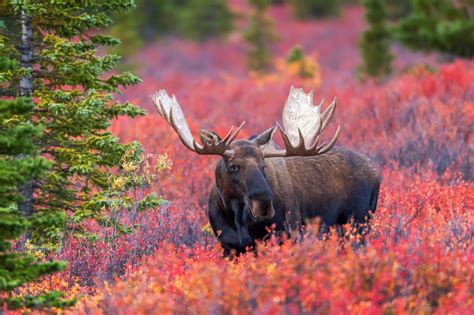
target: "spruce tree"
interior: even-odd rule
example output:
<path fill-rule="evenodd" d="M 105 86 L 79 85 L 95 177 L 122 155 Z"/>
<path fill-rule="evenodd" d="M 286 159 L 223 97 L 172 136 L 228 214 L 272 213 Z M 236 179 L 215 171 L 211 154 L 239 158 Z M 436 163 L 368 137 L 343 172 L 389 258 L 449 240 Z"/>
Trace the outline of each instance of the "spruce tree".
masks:
<path fill-rule="evenodd" d="M 273 31 L 273 25 L 271 20 L 266 17 L 266 11 L 268 8 L 269 4 L 268 0 L 248 0 L 249 4 L 252 6 L 253 10 L 248 27 L 244 34 L 244 38 L 250 47 L 247 54 L 247 61 L 249 69 L 256 71 L 263 71 L 268 69 L 271 64 L 271 56 L 270 45 L 275 42 L 276 37 Z"/>
<path fill-rule="evenodd" d="M 469 58 L 474 56 L 474 18 L 472 8 L 474 2 L 471 0 L 458 1 L 448 0 L 414 0 L 412 13 L 400 20 L 399 25 L 394 29 L 394 33 L 397 39 L 403 44 L 410 48 L 429 52 L 434 51 L 456 56 L 465 57 Z"/>
<path fill-rule="evenodd" d="M 361 68 L 362 73 L 374 78 L 381 78 L 391 73 L 392 69 L 391 64 L 393 57 L 390 53 L 390 33 L 386 26 L 386 16 L 382 0 L 364 0 L 363 3 L 366 9 L 365 17 L 369 26 L 369 27 L 362 35 L 359 46 L 363 61 Z"/>
<path fill-rule="evenodd" d="M 18 203 L 23 199 L 18 190 L 19 186 L 24 184 L 32 177 L 40 178 L 50 166 L 48 162 L 37 155 L 37 151 L 32 139 L 41 135 L 41 129 L 30 122 L 34 105 L 29 97 L 0 97 L 0 311 L 5 303 L 9 309 L 14 309 L 25 307 L 30 308 L 61 307 L 69 305 L 74 301 L 65 301 L 61 299 L 61 293 L 54 292 L 41 296 L 12 296 L 12 291 L 19 286 L 32 281 L 43 275 L 58 271 L 65 267 L 65 263 L 59 262 L 53 262 L 37 263 L 32 254 L 13 252 L 11 243 L 25 232 L 30 223 L 18 209 Z M 10 88 L 9 77 L 18 70 L 17 63 L 4 55 L 0 60 L 0 86 L 3 92 Z"/>
<path fill-rule="evenodd" d="M 38 153 L 46 157 L 51 163 L 51 168 L 43 177 L 33 174 L 25 186 L 33 189 L 22 189 L 23 199 L 19 207 L 22 212 L 29 217 L 32 240 L 54 246 L 64 233 L 67 215 L 72 219 L 68 222 L 77 223 L 86 218 L 92 218 L 102 224 L 109 221 L 104 217 L 112 202 L 103 194 L 105 190 L 109 196 L 114 182 L 120 175 L 120 168 L 125 154 L 133 151 L 132 157 L 138 160 L 141 150 L 138 143 L 120 143 L 117 137 L 107 130 L 112 120 L 120 116 L 136 117 L 146 113 L 128 102 L 120 102 L 113 98 L 121 89 L 139 83 L 139 78 L 130 73 L 111 73 L 120 60 L 120 56 L 108 54 L 99 57 L 97 51 L 100 46 L 115 46 L 121 42 L 110 36 L 101 34 L 98 30 L 108 27 L 112 22 L 111 16 L 117 12 L 124 12 L 134 8 L 134 1 L 129 0 L 51 1 L 35 0 L 25 1 L 7 0 L 0 4 L 0 11 L 6 14 L 9 22 L 1 38 L 0 55 L 7 53 L 20 65 L 18 71 L 6 75 L 11 87 L 5 94 L 9 96 L 32 95 L 34 102 L 33 114 L 30 123 L 43 127 L 43 133 L 34 137 L 34 141 L 38 148 Z M 148 205 L 155 205 L 154 195 L 145 196 Z M 75 231 L 81 230 L 76 225 Z"/>
<path fill-rule="evenodd" d="M 114 16 L 114 23 L 109 30 L 109 34 L 128 44 L 116 46 L 108 50 L 112 53 L 116 53 L 125 57 L 129 57 L 143 46 L 145 42 L 150 42 L 161 36 L 178 31 L 180 22 L 179 17 L 179 12 L 188 4 L 190 0 L 136 0 L 136 8 L 132 15 L 128 12 L 116 13 Z"/>
<path fill-rule="evenodd" d="M 217 37 L 225 37 L 233 28 L 234 14 L 231 12 L 226 0 L 189 0 L 189 3 L 183 7 L 179 19 L 179 25 L 181 33 L 184 37 L 199 41 L 203 41 Z"/>
<path fill-rule="evenodd" d="M 395 1 L 391 0 L 383 0 L 383 4 L 389 21 L 396 21 L 409 15 L 412 10 L 412 0 L 399 0 Z"/>
<path fill-rule="evenodd" d="M 341 0 L 289 0 L 293 8 L 294 15 L 300 19 L 305 19 L 327 17 L 331 17 L 336 16 L 340 14 Z"/>

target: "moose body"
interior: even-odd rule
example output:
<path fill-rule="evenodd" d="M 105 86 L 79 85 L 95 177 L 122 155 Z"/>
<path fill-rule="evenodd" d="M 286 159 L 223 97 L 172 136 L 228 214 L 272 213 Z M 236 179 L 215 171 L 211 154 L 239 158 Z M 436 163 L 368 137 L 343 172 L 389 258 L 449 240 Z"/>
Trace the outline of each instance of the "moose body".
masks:
<path fill-rule="evenodd" d="M 334 147 L 340 131 L 339 127 L 328 144 L 319 144 L 320 136 L 331 120 L 336 106 L 336 99 L 321 113 L 322 103 L 315 107 L 313 103 L 313 93 L 306 94 L 302 89 L 296 89 L 292 87 L 282 115 L 284 128 L 277 124 L 285 146 L 282 150 L 271 141 L 278 127 L 273 127 L 250 139 L 234 141 L 243 124 L 234 133 L 232 128 L 222 140 L 214 131 L 202 130 L 198 133 L 202 144 L 197 143 L 189 128 L 181 108 L 174 95 L 170 98 L 163 89 L 151 96 L 160 114 L 173 128 L 186 148 L 200 155 L 217 155 L 222 157 L 216 168 L 215 176 L 216 180 L 210 194 L 208 212 L 209 219 L 214 232 L 224 248 L 225 254 L 240 253 L 255 245 L 255 241 L 266 237 L 269 233 L 269 229 L 290 234 L 300 229 L 309 219 L 320 217 L 323 227 L 346 223 L 352 218 L 356 224 L 365 223 L 376 208 L 379 188 L 381 179 L 375 165 L 369 158 L 342 147 Z"/>
<path fill-rule="evenodd" d="M 373 162 L 364 156 L 342 147 L 335 147 L 330 151 L 322 155 L 305 157 L 273 158 L 263 158 L 263 167 L 259 167 L 258 163 L 246 163 L 240 166 L 240 172 L 252 173 L 252 179 L 245 188 L 250 196 L 254 195 L 265 200 L 271 198 L 274 214 L 270 217 L 272 210 L 263 211 L 252 216 L 245 202 L 234 189 L 237 185 L 229 175 L 228 166 L 229 162 L 222 158 L 216 169 L 216 184 L 212 187 L 209 199 L 208 216 L 215 235 L 221 243 L 227 256 L 233 252 L 240 253 L 255 245 L 255 241 L 263 238 L 268 235 L 269 227 L 273 227 L 275 232 L 285 232 L 289 234 L 304 225 L 308 219 L 319 218 L 324 227 L 347 223 L 351 217 L 357 223 L 364 223 L 370 216 L 371 211 L 375 211 L 380 183 L 380 176 Z M 246 155 L 257 154 L 250 159 L 259 160 L 258 150 L 251 141 L 236 141 L 236 147 L 246 148 Z M 259 221 L 253 216 L 265 217 Z"/>

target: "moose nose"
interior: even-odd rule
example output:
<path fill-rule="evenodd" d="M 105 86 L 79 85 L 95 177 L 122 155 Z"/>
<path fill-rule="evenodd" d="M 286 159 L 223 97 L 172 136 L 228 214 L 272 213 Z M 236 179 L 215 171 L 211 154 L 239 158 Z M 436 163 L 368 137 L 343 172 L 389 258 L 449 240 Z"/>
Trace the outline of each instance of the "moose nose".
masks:
<path fill-rule="evenodd" d="M 272 201 L 271 199 L 251 199 L 251 207 L 250 211 L 251 211 L 253 217 L 258 220 L 268 219 L 272 218 L 275 214 L 275 212 Z"/>

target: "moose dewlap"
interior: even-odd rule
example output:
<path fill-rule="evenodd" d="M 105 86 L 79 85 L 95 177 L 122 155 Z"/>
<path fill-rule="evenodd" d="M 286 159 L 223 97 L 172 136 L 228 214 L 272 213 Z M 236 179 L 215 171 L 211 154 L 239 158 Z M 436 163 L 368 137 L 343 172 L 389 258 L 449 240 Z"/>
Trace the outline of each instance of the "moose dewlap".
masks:
<path fill-rule="evenodd" d="M 320 136 L 330 122 L 336 107 L 336 99 L 321 113 L 322 101 L 317 107 L 313 103 L 313 93 L 306 94 L 302 89 L 292 88 L 282 113 L 283 128 L 279 124 L 250 139 L 235 140 L 244 123 L 233 132 L 233 127 L 223 139 L 213 131 L 203 130 L 199 131 L 200 145 L 195 139 L 190 130 L 180 106 L 175 96 L 169 97 L 165 90 L 161 90 L 153 95 L 152 99 L 161 116 L 171 125 L 187 149 L 202 155 L 221 155 L 215 171 L 215 181 L 209 197 L 208 216 L 214 232 L 224 249 L 225 254 L 240 253 L 255 245 L 256 240 L 264 238 L 268 233 L 268 228 L 273 225 L 275 231 L 291 234 L 300 229 L 308 219 L 319 217 L 324 227 L 346 223 L 352 218 L 356 224 L 365 223 L 376 208 L 381 177 L 373 161 L 365 156 L 343 147 L 335 146 L 340 130 L 340 126 L 328 144 L 319 144 Z M 285 148 L 280 148 L 271 140 L 277 129 L 281 132 Z"/>

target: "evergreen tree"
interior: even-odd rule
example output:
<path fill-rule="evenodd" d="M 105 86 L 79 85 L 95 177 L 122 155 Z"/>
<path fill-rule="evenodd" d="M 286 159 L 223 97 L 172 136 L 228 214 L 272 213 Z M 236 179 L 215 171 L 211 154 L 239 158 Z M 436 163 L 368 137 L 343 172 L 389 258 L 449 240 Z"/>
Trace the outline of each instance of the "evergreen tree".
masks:
<path fill-rule="evenodd" d="M 273 26 L 272 21 L 266 17 L 265 13 L 269 5 L 268 0 L 248 0 L 249 4 L 253 7 L 253 12 L 250 18 L 250 22 L 248 27 L 244 34 L 244 40 L 251 46 L 247 54 L 248 65 L 249 69 L 257 71 L 263 71 L 269 68 L 271 61 L 271 56 L 270 45 L 277 40 L 272 28 Z"/>
<path fill-rule="evenodd" d="M 230 10 L 226 0 L 191 0 L 188 4 L 184 6 L 180 15 L 180 30 L 183 36 L 198 41 L 204 41 L 214 37 L 225 37 L 233 28 L 234 15 Z"/>
<path fill-rule="evenodd" d="M 11 297 L 12 290 L 43 275 L 58 271 L 65 267 L 64 263 L 56 262 L 37 263 L 33 255 L 24 253 L 16 253 L 12 251 L 12 245 L 10 241 L 14 240 L 24 233 L 29 224 L 28 220 L 18 211 L 17 203 L 23 198 L 18 191 L 18 186 L 23 184 L 33 177 L 41 177 L 49 167 L 49 163 L 37 155 L 32 138 L 40 136 L 40 129 L 30 122 L 34 105 L 29 97 L 13 97 L 11 98 L 0 98 L 0 311 L 5 303 L 11 310 L 23 307 L 35 308 L 52 307 L 50 306 L 61 307 L 69 305 L 74 301 L 61 301 L 61 294 L 56 292 L 41 296 Z M 9 88 L 8 78 L 17 70 L 17 64 L 12 60 L 0 57 L 0 86 L 4 91 Z"/>
<path fill-rule="evenodd" d="M 474 19 L 472 11 L 472 7 L 474 3 L 472 0 L 457 1 L 449 0 L 413 0 L 413 11 L 406 17 L 400 20 L 400 24 L 394 29 L 394 34 L 399 41 L 408 47 L 416 50 L 431 51 L 435 51 L 461 57 L 474 57 Z"/>
<path fill-rule="evenodd" d="M 387 16 L 390 21 L 397 21 L 402 18 L 407 16 L 412 10 L 412 0 L 400 0 L 396 1 L 390 0 L 384 0 L 383 3 Z"/>
<path fill-rule="evenodd" d="M 295 16 L 300 19 L 305 19 L 323 17 L 327 17 L 336 16 L 340 14 L 340 7 L 341 5 L 340 0 L 290 0 L 290 4 L 292 5 Z"/>
<path fill-rule="evenodd" d="M 390 52 L 390 33 L 386 26 L 386 16 L 382 2 L 382 0 L 364 0 L 363 3 L 366 9 L 366 14 L 365 16 L 369 27 L 362 35 L 359 45 L 363 61 L 363 64 L 360 70 L 365 74 L 375 78 L 380 78 L 391 73 L 392 69 L 391 64 L 393 58 Z"/>
<path fill-rule="evenodd" d="M 34 97 L 32 124 L 44 126 L 43 134 L 33 137 L 39 152 L 51 161 L 51 169 L 43 176 L 33 175 L 26 186 L 33 189 L 22 189 L 24 203 L 20 203 L 20 210 L 26 215 L 32 214 L 29 219 L 33 241 L 50 241 L 53 246 L 65 231 L 66 213 L 71 214 L 72 222 L 78 223 L 85 218 L 93 218 L 103 225 L 107 220 L 103 217 L 112 202 L 102 193 L 106 190 L 109 195 L 114 181 L 118 176 L 124 154 L 131 151 L 138 152 L 132 157 L 139 159 L 140 147 L 138 143 L 123 144 L 107 130 L 112 120 L 120 116 L 135 117 L 146 113 L 128 102 L 122 103 L 114 100 L 113 96 L 120 92 L 119 88 L 137 84 L 141 80 L 130 73 L 108 74 L 120 60 L 119 56 L 113 55 L 97 56 L 97 50 L 101 45 L 110 46 L 118 45 L 119 41 L 110 36 L 100 34 L 95 30 L 110 27 L 112 14 L 129 10 L 135 6 L 132 0 L 49 1 L 35 0 L 25 1 L 7 0 L 0 4 L 0 10 L 8 15 L 9 23 L 1 38 L 0 55 L 7 54 L 21 66 L 18 71 L 6 74 L 12 86 L 5 94 L 12 96 L 20 94 Z M 146 196 L 149 206 L 154 204 L 152 196 Z"/>
<path fill-rule="evenodd" d="M 131 14 L 124 12 L 115 14 L 114 19 L 115 23 L 110 28 L 110 34 L 128 44 L 116 46 L 109 50 L 112 53 L 116 53 L 120 55 L 128 57 L 143 46 L 144 42 L 149 42 L 159 37 L 178 30 L 180 22 L 179 17 L 179 12 L 188 4 L 190 0 L 136 0 L 137 9 Z"/>
<path fill-rule="evenodd" d="M 180 12 L 186 8 L 186 6 L 190 4 L 191 0 L 138 0 L 137 7 L 142 17 L 143 15 L 143 22 L 141 28 L 141 33 L 143 33 L 146 41 L 151 40 L 158 36 L 179 30 L 180 18 Z"/>

